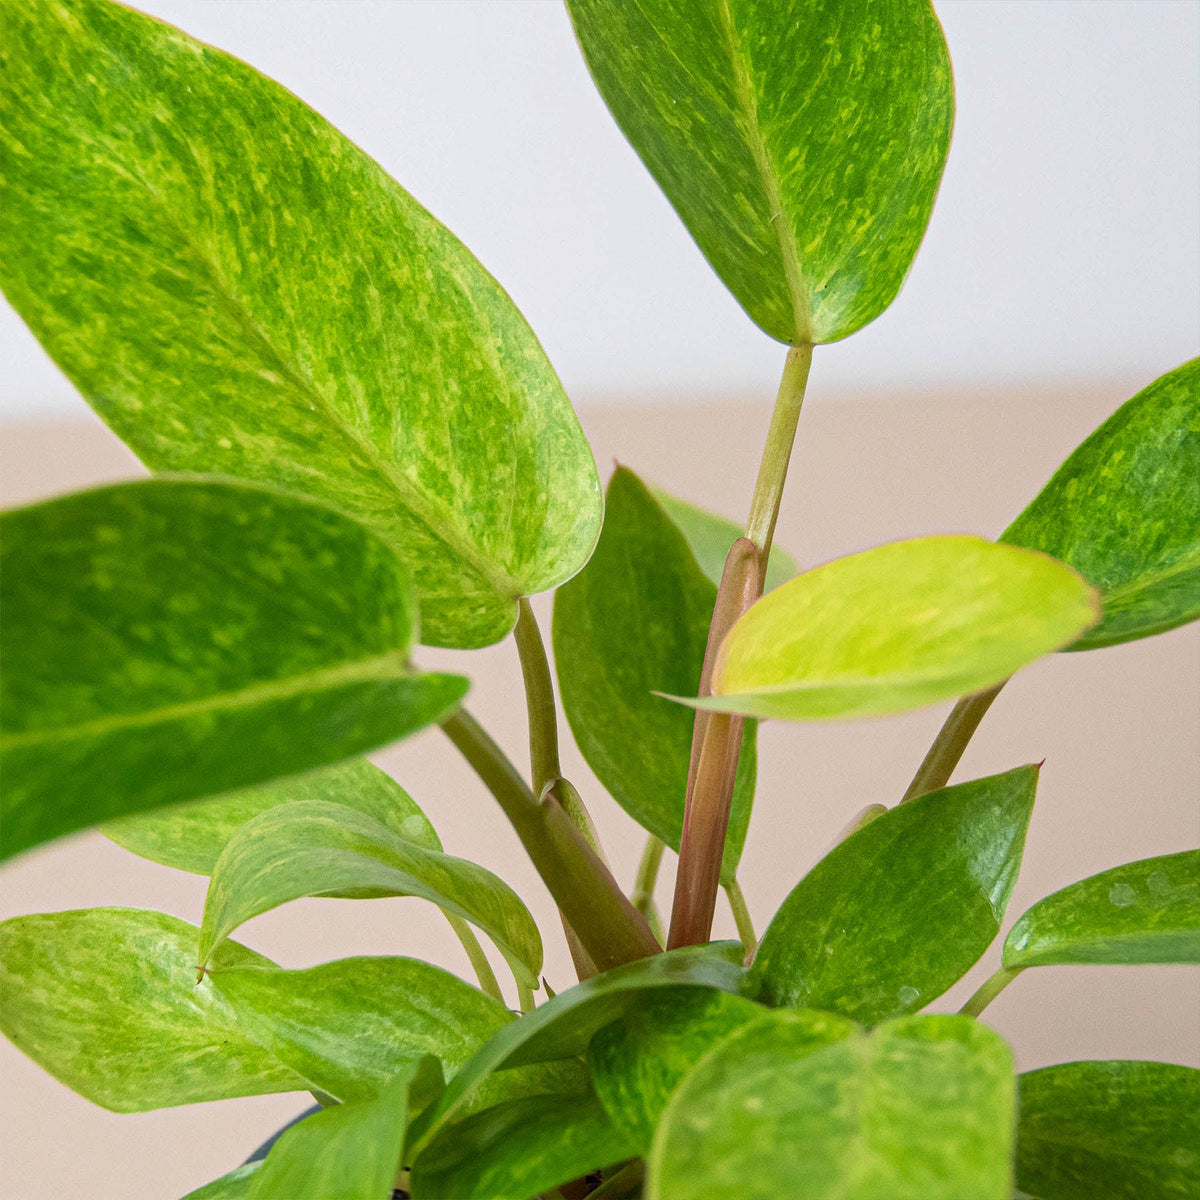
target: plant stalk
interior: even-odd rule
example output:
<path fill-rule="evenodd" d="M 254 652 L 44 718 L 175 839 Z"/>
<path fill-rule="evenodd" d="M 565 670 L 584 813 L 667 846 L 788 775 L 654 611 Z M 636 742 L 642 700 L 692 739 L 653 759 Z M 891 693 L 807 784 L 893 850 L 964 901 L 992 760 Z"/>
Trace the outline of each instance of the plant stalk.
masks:
<path fill-rule="evenodd" d="M 441 723 L 444 731 L 499 802 L 555 900 L 597 967 L 603 970 L 658 953 L 661 949 L 642 915 L 629 902 L 606 866 L 573 824 L 551 792 L 539 802 L 503 751 L 467 711 L 461 708 Z"/>
<path fill-rule="evenodd" d="M 654 835 L 649 835 L 639 863 L 633 890 L 630 895 L 631 902 L 646 918 L 655 935 L 660 941 L 664 940 L 660 921 L 654 899 L 656 884 L 666 844 Z"/>
<path fill-rule="evenodd" d="M 963 698 L 956 703 L 901 799 L 902 803 L 943 787 L 948 783 L 970 740 L 991 705 L 1007 681 L 1007 679 L 992 688 Z"/>
<path fill-rule="evenodd" d="M 455 914 L 443 911 L 446 918 L 464 949 L 481 988 L 484 992 L 502 1004 L 506 1002 L 496 976 L 477 937 L 467 921 Z"/>
<path fill-rule="evenodd" d="M 739 883 L 735 877 L 724 886 L 740 939 L 743 945 L 747 962 L 751 957 L 757 948 L 757 939 L 751 916 Z"/>
<path fill-rule="evenodd" d="M 977 990 L 960 1010 L 960 1014 L 978 1018 L 986 1008 L 1025 968 L 1007 968 L 1001 967 Z"/>

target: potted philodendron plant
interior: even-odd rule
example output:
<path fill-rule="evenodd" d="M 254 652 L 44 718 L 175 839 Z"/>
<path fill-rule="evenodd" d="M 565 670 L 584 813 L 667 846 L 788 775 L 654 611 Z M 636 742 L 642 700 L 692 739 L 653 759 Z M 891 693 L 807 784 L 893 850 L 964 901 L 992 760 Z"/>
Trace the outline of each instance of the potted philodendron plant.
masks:
<path fill-rule="evenodd" d="M 1087 1061 L 1015 1075 L 1009 1047 L 981 1018 L 994 995 L 1024 970 L 1055 963 L 1193 963 L 1200 960 L 1200 852 L 1190 849 L 1087 877 L 1034 905 L 1007 934 L 1001 968 L 956 1015 L 921 1015 L 996 939 L 1015 879 L 1039 776 L 1036 764 L 949 786 L 963 748 L 1008 677 L 1042 654 L 1093 650 L 1168 630 L 1200 615 L 1200 359 L 1172 368 L 1119 408 L 1077 449 L 997 541 L 959 534 L 894 542 L 799 573 L 771 544 L 813 348 L 855 334 L 895 298 L 927 226 L 949 147 L 954 105 L 948 48 L 927 0 L 567 0 L 584 59 L 613 115 L 748 318 L 788 348 L 745 528 L 674 499 L 621 467 L 602 494 L 594 459 L 551 365 L 507 294 L 455 237 L 363 153 L 299 99 L 239 60 L 110 0 L 5 0 L 3 18 L 3 291 L 53 359 L 154 475 L 18 508 L 3 516 L 3 855 L 94 825 L 137 855 L 211 877 L 200 927 L 157 912 L 116 907 L 18 916 L 2 925 L 3 1032 L 80 1095 L 120 1113 L 277 1091 L 311 1092 L 321 1105 L 256 1160 L 191 1194 L 283 1200 L 572 1197 L 986 1200 L 1200 1196 L 1200 1071 L 1158 1062 Z M 754 792 L 756 723 L 887 715 L 957 701 L 904 797 L 871 808 L 791 892 L 757 942 L 736 877 Z M 489 869 L 447 855 L 417 801 L 361 754 L 437 724 L 496 797 L 557 903 L 580 982 L 554 996 L 541 980 L 542 936 L 519 897 Z M 290 900 L 310 896 L 418 896 L 443 909 L 477 972 L 477 985 L 409 957 L 361 957 L 287 970 L 231 939 L 240 924 Z M 468 679 L 418 669 L 417 644 L 473 649 L 515 634 L 529 715 L 531 769 L 517 767 L 466 707 Z M 650 836 L 631 897 L 616 883 L 581 797 L 559 768 L 555 687 L 528 596 L 551 589 L 558 692 L 573 735 L 602 785 Z M 660 922 L 650 898 L 665 847 L 679 853 L 673 908 Z M 521 1014 L 506 1007 L 479 932 L 512 968 Z M 719 889 L 736 912 L 740 942 L 710 940 Z"/>

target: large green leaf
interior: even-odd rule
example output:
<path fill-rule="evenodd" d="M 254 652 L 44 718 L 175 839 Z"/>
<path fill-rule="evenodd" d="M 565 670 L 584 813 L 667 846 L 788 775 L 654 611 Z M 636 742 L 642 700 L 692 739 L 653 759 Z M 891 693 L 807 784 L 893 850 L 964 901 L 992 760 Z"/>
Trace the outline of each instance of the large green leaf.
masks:
<path fill-rule="evenodd" d="M 194 1191 L 188 1193 L 182 1200 L 246 1200 L 250 1195 L 253 1177 L 261 1167 L 261 1161 L 254 1161 L 243 1165 Z"/>
<path fill-rule="evenodd" d="M 684 701 L 699 707 L 760 717 L 828 719 L 896 713 L 986 689 L 1033 660 L 1074 641 L 1100 615 L 1094 593 L 1074 571 L 1048 556 L 961 534 L 900 541 L 836 560 L 801 575 L 760 599 L 737 621 L 722 644 L 714 669 L 712 698 Z"/>
<path fill-rule="evenodd" d="M 227 999 L 206 979 L 196 983 L 196 927 L 168 915 L 136 909 L 102 908 L 15 917 L 0 925 L 0 1028 L 15 1045 L 57 1079 L 96 1104 L 117 1112 L 136 1112 L 231 1097 L 308 1089 L 309 1083 L 255 1041 Z M 216 969 L 269 966 L 268 960 L 230 941 L 213 956 Z"/>
<path fill-rule="evenodd" d="M 694 989 L 667 989 L 641 994 L 620 1018 L 594 1035 L 587 1052 L 594 1090 L 614 1124 L 628 1132 L 639 1156 L 648 1154 L 659 1119 L 672 1096 L 697 1062 L 725 1037 L 753 1022 L 776 1019 L 778 1014 L 744 998 L 724 992 Z M 846 1019 L 829 1014 L 805 1013 L 794 1020 L 806 1022 L 815 1047 L 848 1035 L 856 1027 Z"/>
<path fill-rule="evenodd" d="M 363 897 L 399 895 L 421 897 L 480 927 L 493 939 L 523 983 L 535 989 L 542 964 L 542 945 L 535 922 L 520 899 L 501 879 L 480 866 L 403 839 L 368 815 L 344 805 L 312 799 L 270 809 L 242 826 L 229 841 L 213 869 L 205 904 L 198 960 L 206 965 L 216 947 L 243 922 L 297 898 L 351 893 Z"/>
<path fill-rule="evenodd" d="M 793 1020 L 758 1022 L 719 1044 L 684 1081 L 665 1112 L 648 1161 L 647 1200 L 706 1200 L 723 1195 L 745 1200 L 1009 1200 L 1015 1093 L 1009 1049 L 996 1034 L 968 1018 L 953 1016 L 910 1017 L 891 1022 L 868 1035 L 849 1035 L 823 1048 L 812 1036 L 806 1013 Z"/>
<path fill-rule="evenodd" d="M 1037 903 L 1015 923 L 1004 944 L 1003 965 L 1009 969 L 1052 964 L 1141 964 L 1200 963 L 1200 849 L 1128 863 L 1072 884 Z"/>
<path fill-rule="evenodd" d="M 1020 1110 L 1016 1156 L 1016 1181 L 1022 1189 L 1046 1200 L 1193 1200 L 1200 1192 L 1200 1070 L 1159 1062 L 1117 1061 L 1083 1061 L 1054 1066 L 1022 1074 L 1018 1081 Z"/>
<path fill-rule="evenodd" d="M 407 573 L 393 551 L 362 525 L 322 505 L 254 485 L 178 479 L 142 481 L 81 493 L 10 512 L 0 520 L 0 586 L 4 669 L 0 684 L 0 752 L 3 758 L 3 856 L 125 813 L 228 791 L 347 758 L 434 722 L 458 704 L 468 684 L 458 676 L 418 674 L 406 666 L 418 619 Z"/>
<path fill-rule="evenodd" d="M 412 1192 L 423 1200 L 524 1200 L 634 1156 L 637 1148 L 630 1137 L 612 1124 L 594 1095 L 542 1096 L 509 1102 L 483 1111 L 447 1129 L 421 1154 L 412 1170 Z"/>
<path fill-rule="evenodd" d="M 1198 357 L 1161 377 L 1120 407 L 1071 454 L 1035 499 L 1001 536 L 1003 542 L 1045 551 L 1072 566 L 1100 591 L 1104 618 L 1069 648 L 1075 650 L 1106 646 L 1161 632 L 1200 617 L 1200 361 Z"/>
<path fill-rule="evenodd" d="M 9 298 L 50 354 L 110 426 L 153 469 L 213 473 L 269 481 L 325 499 L 357 516 L 402 552 L 416 576 L 426 642 L 472 647 L 498 640 L 516 620 L 516 597 L 556 586 L 584 564 L 600 526 L 601 500 L 595 464 L 560 384 L 532 333 L 503 290 L 460 243 L 367 156 L 290 92 L 236 59 L 109 0 L 76 0 L 64 4 L 3 4 L 3 223 L 0 233 L 0 280 Z"/>
<path fill-rule="evenodd" d="M 283 779 L 239 792 L 121 819 L 104 827 L 105 834 L 127 850 L 158 863 L 204 875 L 210 874 L 227 842 L 241 826 L 267 810 L 298 800 L 323 800 L 355 808 L 392 830 L 396 835 L 432 850 L 441 850 L 441 844 L 430 822 L 406 791 L 384 772 L 363 759 L 353 759 L 297 777 Z"/>
<path fill-rule="evenodd" d="M 608 486 L 604 526 L 596 551 L 583 571 L 555 593 L 553 643 L 564 709 L 579 749 L 601 782 L 627 813 L 677 852 L 681 839 L 694 718 L 691 712 L 653 692 L 694 694 L 698 688 L 717 588 L 701 571 L 683 535 L 637 476 L 625 468 L 617 468 Z M 749 822 L 756 774 L 755 729 L 746 729 L 732 804 L 722 872 L 726 880 L 735 874 Z"/>
<path fill-rule="evenodd" d="M 995 938 L 1016 879 L 1036 789 L 1038 768 L 1029 766 L 933 792 L 881 815 L 834 848 L 790 893 L 764 934 L 751 971 L 751 979 L 765 1003 L 835 1010 L 868 1024 L 923 1008 L 964 975 Z"/>
<path fill-rule="evenodd" d="M 944 166 L 953 118 L 953 89 L 948 55 L 940 27 L 926 0 L 567 0 L 588 67 L 616 120 L 682 218 L 702 252 L 751 318 L 767 333 L 784 342 L 828 342 L 847 336 L 879 315 L 896 296 L 923 235 Z"/>
<path fill-rule="evenodd" d="M 736 993 L 742 988 L 746 973 L 740 962 L 744 951 L 739 942 L 722 942 L 676 950 L 646 958 L 598 975 L 558 995 L 493 1036 L 450 1082 L 443 1096 L 414 1125 L 411 1144 L 415 1156 L 467 1105 L 476 1089 L 495 1072 L 521 1065 L 575 1057 L 585 1052 L 594 1033 L 621 1016 L 641 993 L 664 988 L 691 987 Z"/>
<path fill-rule="evenodd" d="M 295 971 L 275 968 L 218 969 L 210 973 L 214 985 L 258 1041 L 318 1088 L 340 1100 L 352 1101 L 369 1097 L 402 1068 L 429 1054 L 441 1060 L 448 1077 L 456 1073 L 484 1042 L 515 1019 L 509 1009 L 453 975 L 419 960 L 395 957 L 355 957 Z M 491 1080 L 481 1089 L 482 1099 L 494 1103 L 515 1096 L 566 1089 L 579 1083 L 580 1073 L 568 1062 L 512 1069 Z"/>

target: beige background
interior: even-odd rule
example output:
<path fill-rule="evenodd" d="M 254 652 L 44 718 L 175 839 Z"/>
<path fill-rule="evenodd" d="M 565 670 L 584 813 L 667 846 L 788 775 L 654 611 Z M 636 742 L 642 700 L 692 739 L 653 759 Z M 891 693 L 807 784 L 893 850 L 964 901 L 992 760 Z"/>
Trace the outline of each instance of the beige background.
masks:
<path fill-rule="evenodd" d="M 1023 672 L 1002 694 L 963 763 L 960 779 L 1046 758 L 1022 873 L 1010 910 L 1012 917 L 1050 890 L 1117 863 L 1200 843 L 1200 640 L 1194 627 L 1126 646 L 1048 659 Z M 808 565 L 889 539 L 929 532 L 998 533 L 1072 447 L 1145 379 L 1049 389 L 819 398 L 807 404 L 779 533 L 780 541 Z M 170 1200 L 236 1164 L 262 1138 L 304 1106 L 305 1096 L 262 1097 L 133 1116 L 110 1115 L 64 1089 L 3 1042 L 0 1193 L 7 1200 L 85 1196 L 92 1200 Z M 770 723 L 761 731 L 758 800 L 740 876 L 759 927 L 855 811 L 871 801 L 895 802 L 945 714 L 941 708 L 890 720 L 807 726 Z M 1072 1058 L 1134 1056 L 1200 1064 L 1200 974 L 1190 968 L 1045 968 L 1025 974 L 989 1009 L 989 1020 L 1012 1041 L 1023 1069 Z M 583 404 L 582 417 L 605 475 L 613 456 L 680 494 L 738 517 L 744 511 L 768 414 L 761 404 Z M 377 756 L 427 809 L 449 850 L 496 869 L 528 900 L 547 937 L 547 977 L 559 989 L 572 978 L 551 905 L 498 809 L 440 736 L 432 731 Z M 91 833 L 28 854 L 0 874 L 0 916 L 112 903 L 156 907 L 197 922 L 205 881 L 139 860 Z M 421 955 L 463 972 L 466 965 L 440 919 L 418 901 L 303 901 L 249 923 L 238 936 L 287 966 L 301 966 L 357 952 Z M 4 500 L 14 503 L 137 473 L 135 461 L 98 423 L 61 422 L 4 426 L 1 466 Z M 524 718 L 514 649 L 510 642 L 478 653 L 425 652 L 424 663 L 461 670 L 475 680 L 472 706 L 514 756 L 523 761 Z M 568 748 L 566 766 L 586 796 L 623 883 L 629 884 L 642 838 Z M 934 1008 L 953 1008 L 994 968 L 999 947 Z M 664 871 L 660 895 L 669 897 L 670 871 Z M 717 933 L 733 932 L 723 909 Z M 548 629 L 549 605 L 538 609 Z"/>

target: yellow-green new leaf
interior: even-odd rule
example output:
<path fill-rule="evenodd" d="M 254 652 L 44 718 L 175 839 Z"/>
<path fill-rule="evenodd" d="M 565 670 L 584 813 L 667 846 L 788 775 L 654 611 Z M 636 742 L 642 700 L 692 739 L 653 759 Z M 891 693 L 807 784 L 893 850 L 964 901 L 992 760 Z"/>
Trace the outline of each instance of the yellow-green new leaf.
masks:
<path fill-rule="evenodd" d="M 16 510 L 0 517 L 0 596 L 4 669 L 0 676 L 1 854 L 5 857 L 60 835 L 137 811 L 232 791 L 355 756 L 439 720 L 461 700 L 468 682 L 458 676 L 415 673 L 406 663 L 417 632 L 416 604 L 406 567 L 376 534 L 338 511 L 274 489 L 226 481 L 162 478 L 98 489 Z"/>
<path fill-rule="evenodd" d="M 508 885 L 486 869 L 403 838 L 365 814 L 342 804 L 316 800 L 296 802 L 269 810 L 242 826 L 227 844 L 213 870 L 205 903 L 198 962 L 206 966 L 214 951 L 241 923 L 292 900 L 309 896 L 353 895 L 362 898 L 399 895 L 420 897 L 478 926 L 493 939 L 523 983 L 535 989 L 542 964 L 542 947 L 538 930 L 526 907 Z"/>
<path fill-rule="evenodd" d="M 1100 616 L 1094 593 L 1077 573 L 1048 556 L 963 535 L 927 537 L 888 544 L 811 569 L 763 597 L 740 618 L 723 642 L 714 668 L 712 698 L 684 701 L 695 706 L 759 717 L 830 719 L 897 713 L 986 689 L 1035 659 L 1072 642 Z"/>
<path fill-rule="evenodd" d="M 233 1006 L 207 979 L 196 982 L 196 927 L 162 913 L 126 908 L 101 908 L 15 917 L 0 925 L 0 1029 L 17 1047 L 51 1075 L 92 1102 L 116 1112 L 131 1113 L 225 1098 L 308 1089 L 310 1083 L 254 1040 Z M 239 944 L 227 941 L 214 955 L 214 968 L 271 967 L 270 962 Z"/>
<path fill-rule="evenodd" d="M 108 424 L 154 470 L 205 472 L 268 481 L 327 501 L 361 519 L 404 555 L 415 575 L 427 643 L 474 647 L 498 640 L 515 622 L 517 597 L 554 587 L 583 566 L 599 531 L 601 500 L 595 464 L 563 389 L 531 330 L 503 290 L 457 239 L 352 143 L 294 95 L 247 65 L 166 25 L 109 0 L 66 0 L 62 3 L 3 4 L 0 134 L 3 155 L 0 284 L 44 347 Z"/>
<path fill-rule="evenodd" d="M 751 318 L 769 335 L 787 343 L 826 342 L 845 337 L 878 316 L 896 296 L 924 233 L 942 173 L 953 120 L 953 85 L 945 40 L 927 0 L 567 0 L 577 36 L 596 84 L 618 123 L 683 220 L 702 252 Z"/>

